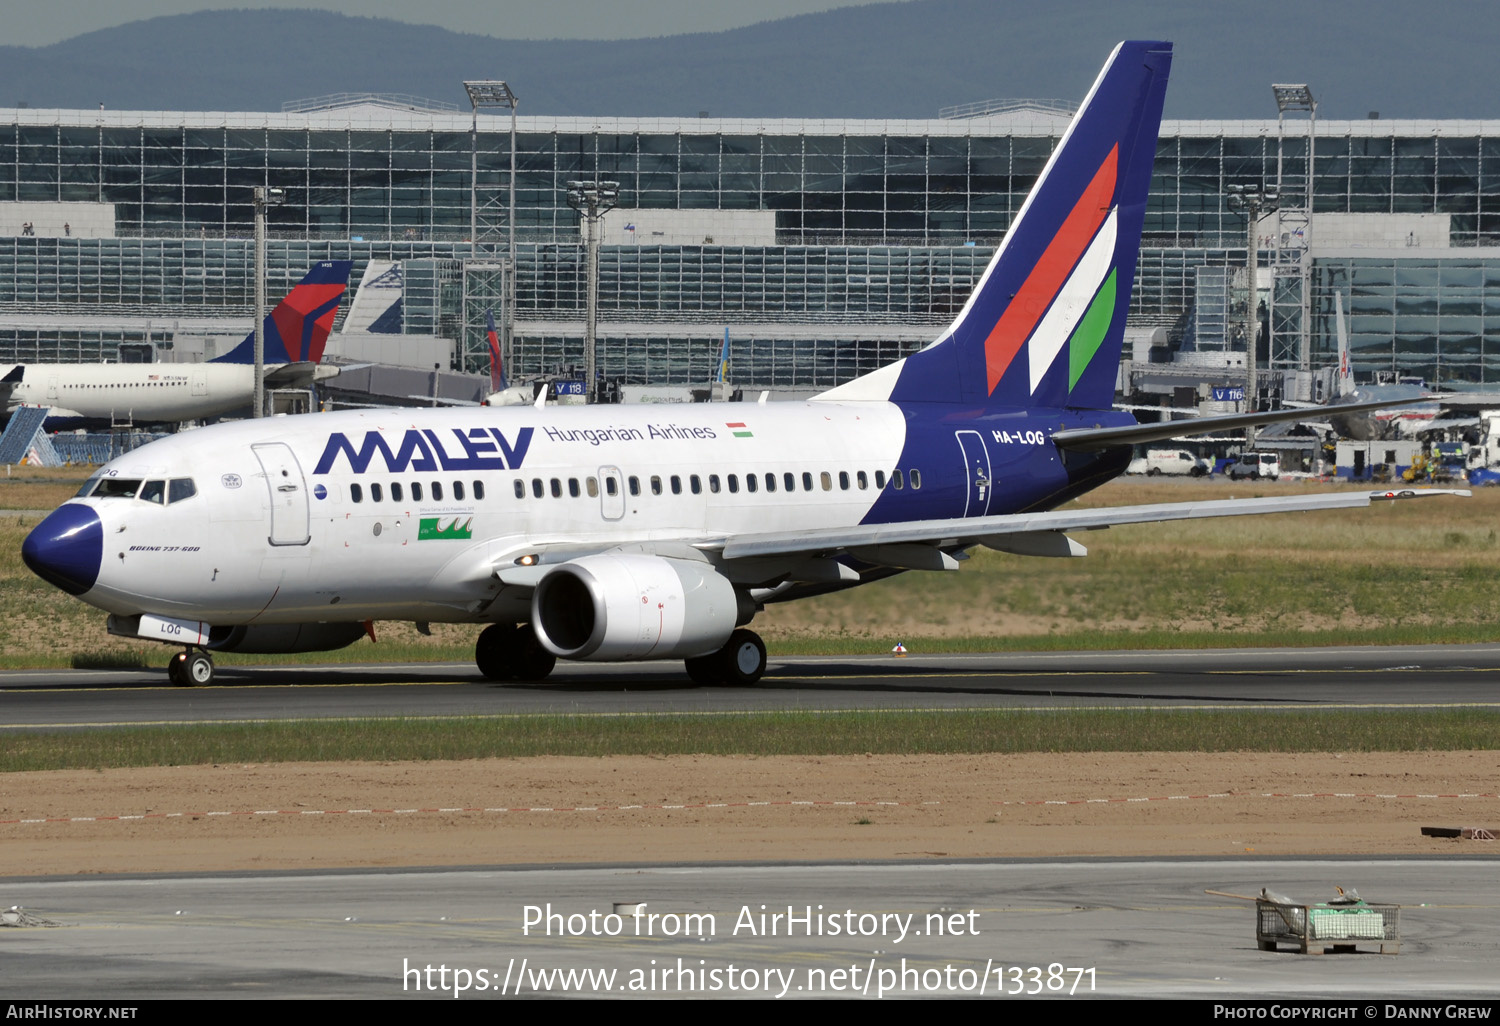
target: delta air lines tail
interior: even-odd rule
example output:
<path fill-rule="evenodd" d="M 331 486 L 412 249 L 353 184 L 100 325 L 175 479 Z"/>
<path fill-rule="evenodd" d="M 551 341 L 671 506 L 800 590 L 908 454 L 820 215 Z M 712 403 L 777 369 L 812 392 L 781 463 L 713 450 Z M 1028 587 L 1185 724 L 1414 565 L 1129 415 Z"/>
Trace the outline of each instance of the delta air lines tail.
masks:
<path fill-rule="evenodd" d="M 321 362 L 328 337 L 347 287 L 352 261 L 322 261 L 315 264 L 263 321 L 263 362 L 267 365 L 280 365 Z M 254 333 L 253 329 L 236 348 L 210 362 L 223 363 L 254 364 Z"/>
<path fill-rule="evenodd" d="M 486 309 L 486 337 L 489 351 L 491 388 L 491 392 L 500 392 L 508 387 L 504 370 L 501 348 L 492 310 Z"/>
<path fill-rule="evenodd" d="M 765 605 L 865 583 L 910 570 L 953 571 L 975 546 L 1031 556 L 1083 556 L 1086 550 L 1066 532 L 1154 521 L 1366 506 L 1373 496 L 1357 492 L 1097 508 L 1061 508 L 1066 501 L 1124 470 L 1136 441 L 1307 416 L 1305 410 L 1146 425 L 1110 408 L 1171 52 L 1168 43 L 1125 42 L 1113 52 L 962 313 L 933 344 L 903 360 L 806 402 L 664 406 L 512 406 L 354 411 L 223 424 L 162 440 L 113 461 L 27 536 L 22 557 L 37 575 L 108 613 L 111 632 L 177 645 L 168 673 L 180 685 L 211 681 L 213 650 L 309 652 L 351 644 L 373 619 L 476 623 L 476 667 L 491 680 L 543 679 L 558 660 L 678 659 L 700 684 L 753 683 L 767 668 L 765 645 L 748 625 Z M 302 321 L 280 331 L 290 341 L 327 315 L 327 294 L 297 306 Z"/>

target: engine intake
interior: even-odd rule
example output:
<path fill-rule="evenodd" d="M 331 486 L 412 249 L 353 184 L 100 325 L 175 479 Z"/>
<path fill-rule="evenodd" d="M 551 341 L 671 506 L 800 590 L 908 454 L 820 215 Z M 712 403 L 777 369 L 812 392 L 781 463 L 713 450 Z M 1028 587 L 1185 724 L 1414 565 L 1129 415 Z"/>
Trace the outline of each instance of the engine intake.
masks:
<path fill-rule="evenodd" d="M 706 564 L 651 555 L 605 553 L 562 563 L 539 580 L 532 597 L 532 624 L 542 645 L 559 657 L 580 660 L 620 660 L 694 657 L 719 650 L 741 619 L 741 602 L 730 582 Z"/>

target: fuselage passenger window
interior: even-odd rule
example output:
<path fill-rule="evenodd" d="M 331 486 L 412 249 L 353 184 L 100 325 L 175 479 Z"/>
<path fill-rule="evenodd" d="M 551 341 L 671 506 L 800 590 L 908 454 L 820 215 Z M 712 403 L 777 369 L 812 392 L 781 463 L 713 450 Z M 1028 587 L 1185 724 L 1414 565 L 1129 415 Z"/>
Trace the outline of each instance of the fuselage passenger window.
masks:
<path fill-rule="evenodd" d="M 680 475 L 671 475 L 670 480 L 670 486 L 673 494 L 677 495 L 682 493 L 682 481 Z"/>
<path fill-rule="evenodd" d="M 351 502 L 358 504 L 363 501 L 363 497 L 362 486 L 357 483 L 350 484 L 350 494 Z"/>
<path fill-rule="evenodd" d="M 804 491 L 812 491 L 814 486 L 811 472 L 802 472 L 802 483 Z"/>
<path fill-rule="evenodd" d="M 455 481 L 453 484 L 454 497 L 456 501 L 463 501 L 465 494 L 464 486 L 462 481 Z"/>
<path fill-rule="evenodd" d="M 847 471 L 840 471 L 838 476 L 839 480 L 839 486 L 841 490 L 848 490 L 850 486 L 850 478 Z"/>
<path fill-rule="evenodd" d="M 903 471 L 899 469 L 895 469 L 892 473 L 892 482 L 896 490 L 902 490 L 904 487 L 904 482 Z"/>
<path fill-rule="evenodd" d="M 568 489 L 570 497 L 576 498 L 581 496 L 581 492 L 580 485 L 578 479 L 571 477 L 568 481 Z"/>
<path fill-rule="evenodd" d="M 599 493 L 598 483 L 595 477 L 590 476 L 585 479 L 585 488 L 589 497 L 593 498 L 598 497 Z"/>
<path fill-rule="evenodd" d="M 550 481 L 550 491 L 553 498 L 560 498 L 562 494 L 561 480 L 558 478 L 552 478 Z"/>
<path fill-rule="evenodd" d="M 921 488 L 921 478 L 919 470 L 912 468 L 909 475 L 911 486 L 914 491 Z"/>
<path fill-rule="evenodd" d="M 639 496 L 641 493 L 639 478 L 631 475 L 628 479 L 629 494 L 633 496 Z"/>
<path fill-rule="evenodd" d="M 776 477 L 774 473 L 769 472 L 764 475 L 765 483 L 765 490 L 768 492 L 776 492 Z"/>
<path fill-rule="evenodd" d="M 883 489 L 886 484 L 885 472 L 882 470 L 877 470 L 875 473 L 875 487 L 878 489 Z"/>
<path fill-rule="evenodd" d="M 689 483 L 691 494 L 701 494 L 702 490 L 702 482 L 699 475 L 695 474 L 689 476 Z"/>
<path fill-rule="evenodd" d="M 390 491 L 392 502 L 399 502 L 403 501 L 403 492 L 402 485 L 398 482 L 393 482 L 390 486 Z"/>
<path fill-rule="evenodd" d="M 422 502 L 422 486 L 420 482 L 411 482 L 411 494 L 413 502 Z"/>
<path fill-rule="evenodd" d="M 514 494 L 517 499 L 524 499 L 525 495 L 525 485 L 523 479 L 516 479 L 514 483 Z"/>
<path fill-rule="evenodd" d="M 533 478 L 532 483 L 532 491 L 535 498 L 543 498 L 545 493 L 543 480 L 539 478 Z"/>
<path fill-rule="evenodd" d="M 861 470 L 856 473 L 856 482 L 859 489 L 864 490 L 868 488 L 868 480 L 866 472 Z"/>
<path fill-rule="evenodd" d="M 482 481 L 477 480 L 473 482 L 473 496 L 476 501 L 482 501 L 484 498 L 484 486 Z"/>
<path fill-rule="evenodd" d="M 826 471 L 820 473 L 820 478 L 822 489 L 825 491 L 832 491 L 832 478 L 830 473 Z"/>
<path fill-rule="evenodd" d="M 432 501 L 439 502 L 443 500 L 443 492 L 441 483 L 436 481 L 431 484 Z"/>
<path fill-rule="evenodd" d="M 650 480 L 651 493 L 658 496 L 662 494 L 662 481 L 659 475 L 653 475 Z"/>
<path fill-rule="evenodd" d="M 719 493 L 721 489 L 721 484 L 719 476 L 715 474 L 709 474 L 708 480 L 710 493 Z"/>
<path fill-rule="evenodd" d="M 378 483 L 372 483 L 370 487 L 371 500 L 374 502 L 379 502 L 383 501 L 383 495 L 382 486 Z"/>
<path fill-rule="evenodd" d="M 754 474 L 746 474 L 746 483 L 747 491 L 752 492 L 756 492 L 758 488 L 758 477 Z"/>

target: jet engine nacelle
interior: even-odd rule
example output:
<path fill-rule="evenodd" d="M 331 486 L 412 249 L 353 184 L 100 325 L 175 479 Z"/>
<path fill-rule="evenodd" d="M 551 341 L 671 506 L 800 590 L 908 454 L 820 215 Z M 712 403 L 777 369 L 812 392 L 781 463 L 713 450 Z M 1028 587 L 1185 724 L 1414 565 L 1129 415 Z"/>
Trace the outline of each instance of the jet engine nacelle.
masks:
<path fill-rule="evenodd" d="M 304 623 L 298 624 L 237 626 L 212 628 L 205 647 L 212 650 L 251 653 L 293 653 L 327 651 L 343 648 L 365 635 L 365 628 L 360 623 Z"/>
<path fill-rule="evenodd" d="M 532 597 L 532 625 L 542 645 L 559 657 L 582 660 L 618 660 L 695 657 L 719 650 L 727 641 L 741 617 L 740 602 L 730 582 L 705 563 L 649 555 L 604 553 L 562 563 L 539 580 Z"/>

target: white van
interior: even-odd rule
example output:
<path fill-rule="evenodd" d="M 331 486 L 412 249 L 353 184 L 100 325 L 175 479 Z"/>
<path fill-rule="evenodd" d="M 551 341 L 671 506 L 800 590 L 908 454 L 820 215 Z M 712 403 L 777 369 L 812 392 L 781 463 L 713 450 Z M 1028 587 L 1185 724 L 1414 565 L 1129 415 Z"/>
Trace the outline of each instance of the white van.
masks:
<path fill-rule="evenodd" d="M 1145 457 L 1133 460 L 1127 469 L 1128 473 L 1149 475 L 1206 476 L 1211 472 L 1211 465 L 1205 460 L 1185 450 L 1149 450 Z"/>
<path fill-rule="evenodd" d="M 1240 456 L 1238 460 L 1229 466 L 1228 473 L 1231 479 L 1236 480 L 1247 478 L 1278 480 L 1280 471 L 1279 454 L 1272 452 L 1247 452 Z"/>

